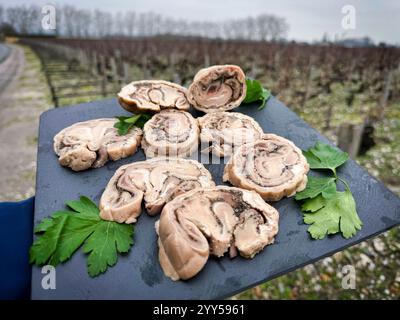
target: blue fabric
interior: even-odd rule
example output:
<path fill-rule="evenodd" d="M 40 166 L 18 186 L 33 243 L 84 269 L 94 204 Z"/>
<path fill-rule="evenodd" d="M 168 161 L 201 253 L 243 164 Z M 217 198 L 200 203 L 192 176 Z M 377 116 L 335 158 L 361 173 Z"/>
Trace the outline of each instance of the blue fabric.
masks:
<path fill-rule="evenodd" d="M 29 264 L 29 248 L 32 242 L 34 206 L 34 197 L 20 202 L 6 202 L 0 203 L 0 300 L 30 299 L 31 272 L 31 268 Z"/>

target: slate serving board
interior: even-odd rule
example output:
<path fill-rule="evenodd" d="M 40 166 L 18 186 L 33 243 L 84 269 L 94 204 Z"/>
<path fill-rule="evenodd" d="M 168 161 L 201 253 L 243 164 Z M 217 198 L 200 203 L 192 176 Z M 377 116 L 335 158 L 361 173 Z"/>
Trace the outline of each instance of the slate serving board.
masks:
<path fill-rule="evenodd" d="M 90 278 L 87 273 L 86 258 L 80 249 L 71 259 L 56 268 L 56 290 L 43 290 L 41 284 L 43 276 L 40 268 L 34 266 L 32 274 L 32 299 L 209 299 L 229 297 L 248 288 L 289 272 L 374 236 L 400 223 L 400 199 L 350 159 L 337 173 L 348 181 L 357 203 L 357 209 L 364 226 L 356 236 L 347 240 L 338 235 L 318 241 L 311 239 L 303 222 L 299 206 L 292 197 L 272 204 L 280 213 L 280 230 L 273 245 L 268 246 L 251 261 L 240 257 L 233 259 L 226 257 L 219 259 L 210 258 L 204 269 L 191 280 L 175 282 L 164 276 L 158 262 L 158 252 L 154 223 L 158 218 L 143 213 L 136 225 L 134 239 L 135 243 L 128 255 L 119 256 L 118 263 L 104 274 L 96 278 Z M 64 202 L 85 195 L 98 202 L 106 184 L 118 167 L 125 164 L 146 159 L 141 149 L 131 157 L 115 162 L 109 162 L 102 168 L 76 173 L 59 165 L 52 146 L 53 136 L 60 130 L 76 122 L 98 118 L 129 114 L 120 107 L 114 98 L 100 101 L 56 109 L 48 111 L 41 115 L 38 150 L 38 164 L 35 209 L 35 224 L 53 212 L 64 208 Z M 275 98 L 271 98 L 263 111 L 258 111 L 256 105 L 241 107 L 235 110 L 253 117 L 257 120 L 266 132 L 278 134 L 291 140 L 302 149 L 307 149 L 318 140 L 328 143 L 328 140 L 307 124 Z M 222 175 L 224 164 L 205 165 L 211 172 L 216 183 L 222 185 Z M 194 116 L 201 116 L 200 112 L 193 111 Z"/>

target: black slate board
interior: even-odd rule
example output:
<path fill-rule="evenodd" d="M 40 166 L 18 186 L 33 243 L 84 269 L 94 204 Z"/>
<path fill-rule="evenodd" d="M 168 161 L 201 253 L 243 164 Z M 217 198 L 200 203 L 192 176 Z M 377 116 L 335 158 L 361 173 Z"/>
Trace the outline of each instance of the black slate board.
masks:
<path fill-rule="evenodd" d="M 175 282 L 164 276 L 158 262 L 156 238 L 154 223 L 158 218 L 143 213 L 136 225 L 135 234 L 135 243 L 128 255 L 119 258 L 117 265 L 111 268 L 104 274 L 96 278 L 90 278 L 87 273 L 85 256 L 80 250 L 66 263 L 56 268 L 56 290 L 44 290 L 41 286 L 42 275 L 39 267 L 33 267 L 32 280 L 32 299 L 209 299 L 229 297 L 248 288 L 311 263 L 380 233 L 400 223 L 400 200 L 381 183 L 374 179 L 351 159 L 339 171 L 339 175 L 348 180 L 357 203 L 357 208 L 364 225 L 354 238 L 347 240 L 338 235 L 329 237 L 321 241 L 312 240 L 307 232 L 307 225 L 303 224 L 299 207 L 292 197 L 272 204 L 280 213 L 280 230 L 273 245 L 268 246 L 251 261 L 238 257 L 232 260 L 227 257 L 219 259 L 211 258 L 201 272 L 191 280 Z M 59 165 L 52 147 L 53 136 L 61 129 L 76 122 L 90 119 L 127 114 L 114 99 L 105 100 L 47 111 L 41 116 L 38 152 L 38 164 L 35 209 L 35 224 L 52 212 L 63 208 L 66 200 L 77 199 L 79 195 L 87 195 L 98 202 L 106 184 L 118 167 L 124 164 L 145 159 L 141 150 L 131 157 L 115 162 L 110 162 L 102 168 L 76 173 Z M 318 140 L 329 141 L 313 129 L 275 98 L 271 98 L 264 110 L 258 111 L 256 105 L 241 107 L 235 110 L 254 117 L 266 132 L 278 134 L 291 140 L 302 149 L 310 147 Z M 219 165 L 206 165 L 217 184 L 222 184 L 223 163 Z M 198 112 L 192 113 L 196 116 L 202 115 Z"/>

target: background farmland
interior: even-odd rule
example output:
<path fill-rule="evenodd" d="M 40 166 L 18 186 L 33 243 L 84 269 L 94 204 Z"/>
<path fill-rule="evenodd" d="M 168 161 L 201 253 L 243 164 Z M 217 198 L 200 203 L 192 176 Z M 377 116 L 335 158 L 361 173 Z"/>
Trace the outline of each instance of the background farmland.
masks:
<path fill-rule="evenodd" d="M 36 29 L 35 9 L 18 7 L 11 11 L 3 10 L 3 39 L 8 46 L 0 46 L 0 64 L 2 54 L 8 64 L 6 69 L 3 64 L 0 86 L 1 126 L 1 147 L 13 149 L 10 141 L 26 144 L 27 156 L 19 165 L 21 169 L 0 184 L 1 200 L 18 200 L 33 194 L 35 162 L 34 156 L 37 140 L 35 133 L 38 115 L 47 107 L 57 107 L 115 96 L 122 84 L 141 79 L 164 79 L 188 86 L 197 70 L 205 66 L 230 63 L 240 65 L 248 76 L 259 80 L 290 108 L 348 152 L 373 175 L 381 180 L 400 196 L 400 48 L 383 44 L 372 46 L 365 40 L 362 46 L 349 47 L 347 42 L 324 40 L 314 44 L 290 42 L 284 40 L 288 26 L 284 19 L 271 15 L 262 15 L 252 18 L 226 22 L 222 24 L 194 24 L 157 19 L 153 16 L 132 16 L 132 12 L 118 18 L 99 12 L 94 14 L 71 7 L 65 8 L 60 19 L 75 15 L 75 24 L 64 23 L 58 34 L 45 36 Z M 397 228 L 369 241 L 240 294 L 234 298 L 336 299 L 379 298 L 396 299 L 400 298 L 400 230 Z M 344 290 L 341 285 L 342 266 L 351 264 L 357 267 L 357 290 Z M 121 29 L 112 27 L 114 19 L 124 19 L 138 21 Z M 91 14 L 92 25 L 84 25 L 88 18 L 84 14 Z M 24 140 L 12 141 L 17 131 Z M 109 27 L 104 27 L 104 21 L 109 21 Z M 23 14 L 31 18 L 20 19 Z M 6 171 L 14 170 L 11 165 Z"/>

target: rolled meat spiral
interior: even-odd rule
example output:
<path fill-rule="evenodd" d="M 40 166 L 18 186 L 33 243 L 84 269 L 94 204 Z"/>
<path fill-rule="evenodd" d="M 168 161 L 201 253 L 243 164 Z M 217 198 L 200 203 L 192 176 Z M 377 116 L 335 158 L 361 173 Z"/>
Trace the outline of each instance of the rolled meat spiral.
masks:
<path fill-rule="evenodd" d="M 144 80 L 142 81 L 135 81 L 123 87 L 118 94 L 118 99 L 121 106 L 131 112 L 158 112 L 161 110 L 168 108 L 172 108 L 180 110 L 189 110 L 190 106 L 186 96 L 187 89 L 181 86 L 171 82 L 160 80 Z"/>
<path fill-rule="evenodd" d="M 60 165 L 69 167 L 75 171 L 79 171 L 87 169 L 91 167 L 97 168 L 102 166 L 110 159 L 115 161 L 132 155 L 140 144 L 142 136 L 142 130 L 134 126 L 126 135 L 120 136 L 114 126 L 117 120 L 112 118 L 103 118 L 76 123 L 60 131 L 54 138 L 54 152 L 58 155 Z"/>
<path fill-rule="evenodd" d="M 199 132 L 197 121 L 190 113 L 172 109 L 168 109 L 156 114 L 145 124 L 143 129 L 144 135 L 142 143 L 142 147 L 147 157 L 164 156 L 172 156 L 183 157 L 191 155 L 198 148 Z"/>
<path fill-rule="evenodd" d="M 100 217 L 105 220 L 116 221 L 120 223 L 134 223 L 142 211 L 141 205 L 143 198 L 148 214 L 153 215 L 158 214 L 161 210 L 166 202 L 170 201 L 180 194 L 195 188 L 206 187 L 211 187 L 215 185 L 210 174 L 203 165 L 194 160 L 175 158 L 167 158 L 162 157 L 151 159 L 122 166 L 118 169 L 110 180 L 101 197 L 99 206 L 100 208 Z"/>
<path fill-rule="evenodd" d="M 261 138 L 263 134 L 263 131 L 259 124 L 252 118 L 241 113 L 233 112 L 216 112 L 207 114 L 203 117 L 197 118 L 200 129 L 200 139 L 203 145 L 209 146 L 202 151 L 209 151 L 218 156 L 230 156 L 235 149 L 242 144 L 252 142 Z"/>
<path fill-rule="evenodd" d="M 233 257 L 237 250 L 244 258 L 252 258 L 267 245 L 273 243 L 274 238 L 278 231 L 279 214 L 276 209 L 265 203 L 257 193 L 237 188 L 224 186 L 219 186 L 211 188 L 200 188 L 184 193 L 166 204 L 156 225 L 156 230 L 159 236 L 158 242 L 159 246 L 159 260 L 165 274 L 173 280 L 188 279 L 196 275 L 205 265 L 210 255 L 220 257 L 229 251 Z"/>
<path fill-rule="evenodd" d="M 273 134 L 265 134 L 263 138 L 252 143 L 245 144 L 238 148 L 225 167 L 224 172 L 223 180 L 231 182 L 235 186 L 246 189 L 255 191 L 261 195 L 264 200 L 269 201 L 277 201 L 286 196 L 291 196 L 304 189 L 307 183 L 307 174 L 309 170 L 309 166 L 300 149 L 295 146 L 291 141 Z"/>
<path fill-rule="evenodd" d="M 233 65 L 217 65 L 200 70 L 195 76 L 193 82 L 189 87 L 187 96 L 189 101 L 196 109 L 207 113 L 230 110 L 239 106 L 246 96 L 246 86 L 245 75 L 240 67 Z"/>

